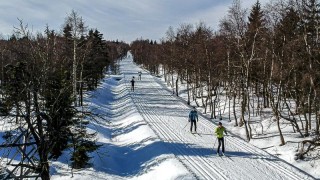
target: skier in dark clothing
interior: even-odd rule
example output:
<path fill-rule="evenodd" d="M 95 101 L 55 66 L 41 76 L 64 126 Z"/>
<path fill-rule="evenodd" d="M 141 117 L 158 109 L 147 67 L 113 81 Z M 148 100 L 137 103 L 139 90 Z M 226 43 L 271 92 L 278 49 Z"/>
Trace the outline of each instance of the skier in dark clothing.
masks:
<path fill-rule="evenodd" d="M 137 73 L 139 74 L 138 79 L 141 80 L 141 78 L 142 72 L 140 71 Z"/>
<path fill-rule="evenodd" d="M 224 132 L 227 136 L 227 132 L 225 128 L 223 127 L 221 122 L 218 123 L 218 127 L 216 127 L 215 131 L 215 135 L 217 136 L 218 142 L 217 155 L 220 155 L 220 150 L 221 144 L 222 146 L 222 152 L 221 156 L 222 154 L 223 156 L 225 151 L 224 142 L 224 134 L 223 134 Z"/>
<path fill-rule="evenodd" d="M 196 110 L 194 106 L 193 109 L 189 114 L 189 123 L 191 120 L 191 123 L 190 132 L 192 132 L 193 123 L 195 128 L 195 132 L 196 132 L 197 126 L 196 127 L 196 122 L 198 122 L 198 115 Z"/>
<path fill-rule="evenodd" d="M 131 81 L 131 91 L 134 91 L 134 82 L 135 84 L 134 77 L 135 79 L 134 75 Z"/>

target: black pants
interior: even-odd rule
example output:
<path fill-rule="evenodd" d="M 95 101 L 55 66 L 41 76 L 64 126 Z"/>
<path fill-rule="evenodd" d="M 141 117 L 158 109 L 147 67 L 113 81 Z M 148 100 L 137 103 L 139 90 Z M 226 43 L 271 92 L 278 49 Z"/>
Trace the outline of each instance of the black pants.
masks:
<path fill-rule="evenodd" d="M 196 124 L 196 120 L 191 120 L 191 124 L 190 131 L 192 131 L 193 123 L 194 125 L 195 128 L 194 128 L 196 132 L 197 127 Z"/>
<path fill-rule="evenodd" d="M 132 83 L 131 90 L 132 91 L 134 91 L 134 85 Z"/>
<path fill-rule="evenodd" d="M 224 138 L 222 137 L 223 138 L 218 138 L 218 146 L 217 153 L 221 152 L 220 151 L 220 147 L 222 144 L 222 152 L 224 153 L 225 152 L 224 143 Z"/>

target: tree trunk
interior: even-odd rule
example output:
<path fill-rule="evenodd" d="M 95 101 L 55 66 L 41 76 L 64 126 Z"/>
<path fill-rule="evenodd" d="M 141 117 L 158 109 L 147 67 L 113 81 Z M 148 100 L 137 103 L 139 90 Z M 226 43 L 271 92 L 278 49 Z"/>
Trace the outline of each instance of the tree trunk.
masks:
<path fill-rule="evenodd" d="M 231 102 L 230 104 L 231 99 L 229 96 L 228 101 L 228 118 L 230 123 L 231 121 L 231 111 L 230 113 L 231 109 Z"/>
<path fill-rule="evenodd" d="M 320 124 L 319 111 L 317 107 L 316 114 L 316 130 L 315 131 L 316 135 L 319 135 L 320 133 L 319 134 L 320 129 L 319 125 L 320 127 Z"/>
<path fill-rule="evenodd" d="M 250 100 L 249 91 L 247 95 L 248 99 L 247 101 L 248 103 L 247 102 L 248 107 L 248 111 L 247 109 L 248 115 L 248 121 L 247 121 L 249 132 L 250 140 L 252 137 L 252 129 L 250 123 L 251 125 L 251 117 L 250 104 Z"/>
<path fill-rule="evenodd" d="M 188 96 L 187 104 L 190 105 L 190 96 L 189 83 L 189 74 L 187 74 L 187 98 Z"/>
<path fill-rule="evenodd" d="M 281 146 L 286 144 L 285 143 L 284 137 L 282 133 L 282 131 L 280 125 L 280 119 L 278 113 L 276 114 L 277 126 L 279 133 L 280 137 L 279 135 L 280 139 L 281 145 L 280 143 Z"/>
<path fill-rule="evenodd" d="M 213 107 L 212 112 L 213 116 L 212 116 L 215 120 L 217 118 L 216 115 L 216 109 L 217 99 L 218 93 L 217 92 L 217 88 L 215 88 L 214 93 L 215 96 L 213 102 Z"/>
<path fill-rule="evenodd" d="M 309 122 L 307 116 L 306 108 L 304 104 L 304 101 L 302 104 L 303 111 L 303 115 L 305 119 L 306 124 L 305 125 L 305 136 L 309 136 Z"/>
<path fill-rule="evenodd" d="M 174 81 L 173 72 L 171 75 L 171 85 L 173 93 L 174 94 L 175 94 L 174 87 Z"/>
<path fill-rule="evenodd" d="M 235 121 L 235 126 L 239 126 L 237 117 L 236 112 L 236 93 L 233 93 L 233 113 Z"/>
<path fill-rule="evenodd" d="M 38 144 L 37 142 L 38 148 L 39 158 L 40 160 L 38 165 L 40 170 L 40 174 L 41 178 L 45 180 L 49 180 L 50 178 L 49 172 L 48 155 L 48 147 L 46 142 L 45 135 L 43 131 L 42 119 L 40 116 L 40 110 L 38 100 L 38 94 L 37 90 L 34 90 L 33 93 L 33 98 L 36 116 L 37 126 L 39 139 Z"/>
<path fill-rule="evenodd" d="M 312 89 L 311 86 L 308 94 L 308 116 L 309 124 L 308 122 L 309 127 L 308 125 L 309 130 L 311 130 L 311 126 L 312 122 L 311 116 L 312 110 L 311 109 L 312 105 L 311 98 Z"/>
<path fill-rule="evenodd" d="M 179 78 L 178 77 L 180 76 L 177 76 L 175 84 L 176 88 L 176 96 L 179 96 L 179 92 L 178 83 Z"/>
<path fill-rule="evenodd" d="M 316 121 L 315 134 L 318 135 L 319 135 L 319 119 L 318 114 L 319 116 L 318 111 L 319 113 L 318 108 L 318 104 L 316 102 L 317 95 L 317 91 L 315 89 L 314 92 L 314 98 L 313 103 L 314 101 L 313 106 L 315 114 L 315 123 Z"/>
<path fill-rule="evenodd" d="M 245 111 L 247 104 L 246 100 L 247 101 L 246 95 L 243 94 L 243 99 L 241 103 L 241 113 L 240 126 L 244 125 L 245 127 L 245 129 L 247 141 L 251 141 L 249 140 L 251 139 L 248 127 L 248 124 L 246 120 L 245 119 Z"/>
<path fill-rule="evenodd" d="M 163 67 L 163 71 L 164 81 L 167 82 L 166 70 L 166 66 L 164 64 Z"/>
<path fill-rule="evenodd" d="M 74 37 L 73 44 L 73 58 L 72 73 L 73 90 L 73 95 L 75 106 L 77 106 L 77 63 L 76 58 L 77 60 L 76 51 L 76 40 L 75 38 L 77 37 Z"/>

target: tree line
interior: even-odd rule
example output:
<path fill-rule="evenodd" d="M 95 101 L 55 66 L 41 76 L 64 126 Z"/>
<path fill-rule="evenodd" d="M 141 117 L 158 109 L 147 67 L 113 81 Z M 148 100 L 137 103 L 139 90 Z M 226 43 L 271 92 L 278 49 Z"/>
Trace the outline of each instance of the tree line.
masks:
<path fill-rule="evenodd" d="M 3 137 L 5 141 L 0 147 L 3 158 L 12 159 L 7 163 L 11 167 L 9 175 L 13 178 L 41 177 L 43 179 L 49 179 L 49 159 L 58 159 L 67 148 L 72 149 L 72 155 L 70 160 L 73 168 L 82 168 L 87 166 L 90 158 L 88 154 L 99 147 L 94 140 L 94 134 L 86 131 L 86 126 L 89 122 L 88 118 L 96 116 L 91 112 L 84 109 L 83 96 L 86 91 L 94 90 L 99 84 L 107 70 L 117 71 L 116 60 L 126 55 L 130 45 L 123 42 L 103 40 L 103 35 L 96 29 L 89 29 L 85 24 L 81 16 L 77 12 L 73 11 L 66 17 L 61 34 L 47 27 L 43 33 L 32 34 L 21 20 L 19 27 L 15 28 L 15 33 L 9 38 L 0 40 L 1 59 L 0 70 L 0 113 L 1 121 L 6 128 Z M 15 163 L 11 160 L 16 159 L 21 162 Z"/>
<path fill-rule="evenodd" d="M 319 115 L 320 101 L 320 53 L 319 46 L 320 2 L 316 0 L 303 0 L 299 1 L 287 0 L 272 0 L 262 8 L 258 0 L 249 10 L 242 8 L 240 0 L 234 0 L 224 18 L 220 20 L 219 28 L 214 31 L 203 22 L 194 25 L 190 24 L 182 24 L 176 29 L 169 27 L 164 37 L 158 42 L 147 39 L 138 39 L 130 44 L 135 63 L 141 64 L 154 74 L 162 73 L 166 82 L 172 86 L 174 94 L 179 95 L 179 84 L 187 85 L 188 105 L 192 100 L 200 107 L 199 100 L 206 111 L 211 110 L 211 118 L 217 118 L 217 112 L 222 96 L 226 97 L 225 102 L 229 104 L 229 120 L 233 119 L 235 126 L 244 126 L 246 134 L 246 138 L 249 142 L 253 135 L 251 124 L 252 117 L 261 115 L 267 107 L 271 109 L 277 124 L 281 146 L 286 142 L 280 126 L 282 121 L 291 124 L 294 132 L 298 132 L 302 138 L 308 136 L 312 133 L 318 136 L 313 141 L 309 141 L 309 149 L 313 149 L 320 145 L 319 134 L 320 119 Z M 241 113 L 235 112 L 238 106 Z"/>

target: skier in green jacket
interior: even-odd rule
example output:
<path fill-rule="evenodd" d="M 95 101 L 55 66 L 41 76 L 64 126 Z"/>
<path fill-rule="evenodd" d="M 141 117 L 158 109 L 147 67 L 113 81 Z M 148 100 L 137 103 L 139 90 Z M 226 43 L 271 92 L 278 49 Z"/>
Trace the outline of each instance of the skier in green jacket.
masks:
<path fill-rule="evenodd" d="M 223 134 L 224 132 L 227 136 L 227 132 L 225 128 L 224 126 L 223 128 L 221 121 L 220 123 L 219 121 L 218 126 L 215 130 L 215 135 L 217 136 L 218 142 L 217 155 L 224 155 L 225 150 L 224 143 L 224 134 Z M 220 154 L 220 148 L 222 144 L 222 154 Z"/>

